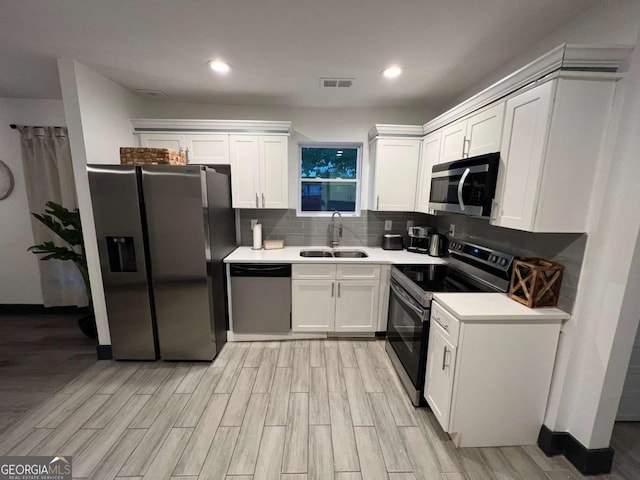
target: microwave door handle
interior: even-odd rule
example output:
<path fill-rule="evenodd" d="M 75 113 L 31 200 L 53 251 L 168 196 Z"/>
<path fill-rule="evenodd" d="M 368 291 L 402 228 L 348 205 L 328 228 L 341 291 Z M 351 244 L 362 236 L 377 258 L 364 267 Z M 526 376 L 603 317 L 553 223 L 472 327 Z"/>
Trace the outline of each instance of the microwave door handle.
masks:
<path fill-rule="evenodd" d="M 399 299 L 403 304 L 407 306 L 417 314 L 417 315 L 424 318 L 425 310 L 419 308 L 414 305 L 409 297 L 403 292 L 395 285 L 391 282 L 391 289 L 398 295 Z"/>
<path fill-rule="evenodd" d="M 457 191 L 458 200 L 461 210 L 464 211 L 465 209 L 465 205 L 462 196 L 462 192 L 464 183 L 466 179 L 470 172 L 470 168 L 466 168 L 459 181 Z"/>

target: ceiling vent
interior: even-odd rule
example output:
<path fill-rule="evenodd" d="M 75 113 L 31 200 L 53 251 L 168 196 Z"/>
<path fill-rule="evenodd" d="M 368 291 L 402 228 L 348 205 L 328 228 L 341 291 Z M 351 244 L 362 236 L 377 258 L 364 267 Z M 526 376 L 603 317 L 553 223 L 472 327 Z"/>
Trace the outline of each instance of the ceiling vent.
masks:
<path fill-rule="evenodd" d="M 320 84 L 321 88 L 351 88 L 353 85 L 354 79 L 346 78 L 320 78 Z"/>
<path fill-rule="evenodd" d="M 137 89 L 136 92 L 137 93 L 144 96 L 153 97 L 167 97 L 168 95 L 162 91 L 158 90 Z"/>

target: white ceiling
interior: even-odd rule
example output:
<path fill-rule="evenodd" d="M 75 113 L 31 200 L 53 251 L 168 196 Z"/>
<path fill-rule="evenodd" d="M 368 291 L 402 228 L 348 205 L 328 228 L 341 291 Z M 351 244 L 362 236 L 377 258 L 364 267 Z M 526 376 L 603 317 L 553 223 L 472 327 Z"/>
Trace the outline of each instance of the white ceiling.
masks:
<path fill-rule="evenodd" d="M 231 104 L 306 106 L 440 106 L 446 104 L 500 66 L 596 2 L 590 0 L 160 0 L 0 0 L 0 97 L 61 98 L 55 58 L 71 58 L 83 62 L 129 89 L 161 89 L 174 100 Z M 353 89 L 319 89 L 319 78 L 327 76 L 355 78 Z M 233 71 L 225 77 L 216 76 L 207 68 L 206 61 L 220 56 L 233 65 Z M 390 63 L 402 64 L 406 73 L 393 81 L 384 80 L 379 71 Z"/>

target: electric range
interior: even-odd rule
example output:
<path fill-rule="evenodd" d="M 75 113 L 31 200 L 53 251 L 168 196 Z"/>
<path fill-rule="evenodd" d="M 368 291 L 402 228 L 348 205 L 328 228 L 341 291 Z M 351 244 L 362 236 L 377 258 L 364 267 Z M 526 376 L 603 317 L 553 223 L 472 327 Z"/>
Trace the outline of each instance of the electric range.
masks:
<path fill-rule="evenodd" d="M 387 328 L 386 350 L 414 406 L 420 405 L 424 388 L 431 304 L 433 294 L 439 292 L 507 292 L 512 264 L 515 256 L 462 240 L 452 239 L 449 243 L 447 265 L 393 265 L 391 272 L 391 287 Z"/>

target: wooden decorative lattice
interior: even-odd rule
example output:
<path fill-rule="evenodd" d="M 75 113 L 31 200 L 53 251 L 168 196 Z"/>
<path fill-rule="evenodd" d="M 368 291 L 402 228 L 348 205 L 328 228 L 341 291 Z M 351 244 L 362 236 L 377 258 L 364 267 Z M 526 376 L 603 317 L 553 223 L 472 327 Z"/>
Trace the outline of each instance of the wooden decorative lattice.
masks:
<path fill-rule="evenodd" d="M 173 149 L 163 148 L 133 147 L 120 147 L 120 154 L 121 164 L 126 165 L 133 165 L 137 164 L 148 165 L 186 165 L 186 154 L 177 152 Z"/>
<path fill-rule="evenodd" d="M 537 258 L 531 258 L 527 259 L 514 261 L 509 292 L 510 298 L 530 308 L 557 306 L 564 267 L 558 263 L 548 260 Z"/>

